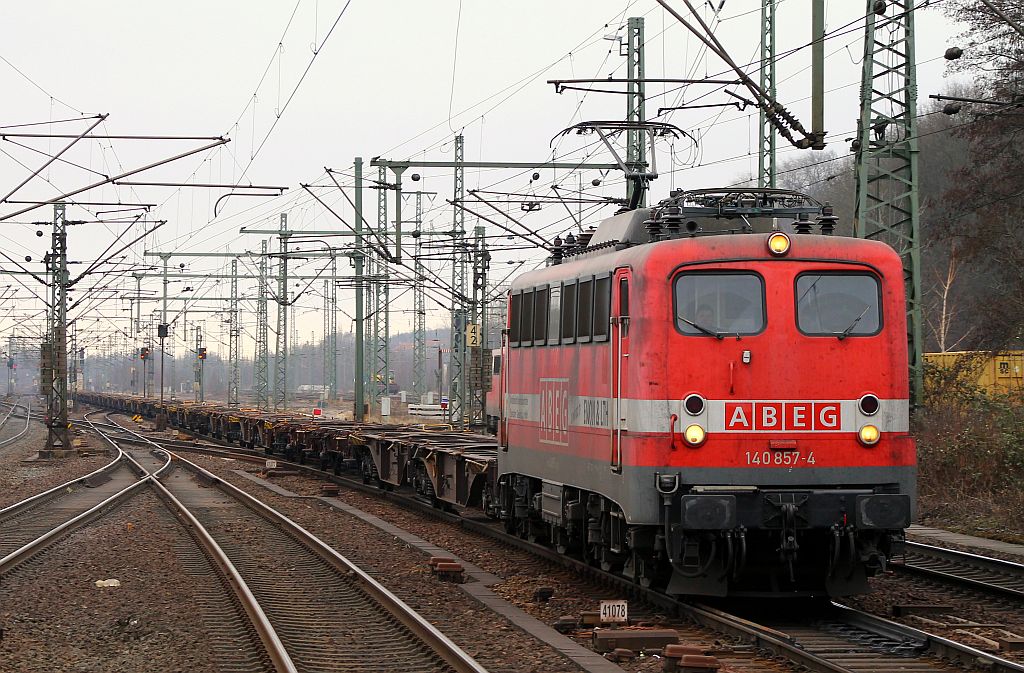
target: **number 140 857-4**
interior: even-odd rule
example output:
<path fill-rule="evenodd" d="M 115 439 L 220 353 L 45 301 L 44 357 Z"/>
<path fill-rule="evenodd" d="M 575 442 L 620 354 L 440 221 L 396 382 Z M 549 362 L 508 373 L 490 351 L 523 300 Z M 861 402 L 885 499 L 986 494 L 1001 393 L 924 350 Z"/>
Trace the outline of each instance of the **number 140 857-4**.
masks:
<path fill-rule="evenodd" d="M 805 453 L 800 451 L 790 451 L 786 452 L 765 450 L 767 451 L 749 451 L 745 452 L 746 464 L 753 466 L 790 466 L 811 465 L 815 465 L 815 457 L 813 451 Z"/>

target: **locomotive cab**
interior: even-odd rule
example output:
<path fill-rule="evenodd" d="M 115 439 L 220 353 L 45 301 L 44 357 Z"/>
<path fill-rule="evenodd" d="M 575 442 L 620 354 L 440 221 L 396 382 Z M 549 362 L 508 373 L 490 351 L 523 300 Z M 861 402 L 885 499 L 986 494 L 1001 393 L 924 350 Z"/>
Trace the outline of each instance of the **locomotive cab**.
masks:
<path fill-rule="evenodd" d="M 853 239 L 772 235 L 720 241 L 747 259 L 708 257 L 687 260 L 669 272 L 675 323 L 665 346 L 675 355 L 664 373 L 648 366 L 645 378 L 663 380 L 667 398 L 681 399 L 678 427 L 685 429 L 666 451 L 654 449 L 650 462 L 665 466 L 652 480 L 668 509 L 663 516 L 675 571 L 668 589 L 674 593 L 824 592 L 839 595 L 864 591 L 866 576 L 883 569 L 887 559 L 900 552 L 903 529 L 910 524 L 914 487 L 914 447 L 909 435 L 902 269 L 894 252 L 881 244 Z M 656 346 L 639 361 L 652 362 Z"/>
<path fill-rule="evenodd" d="M 866 579 L 899 552 L 913 513 L 916 466 L 909 421 L 906 325 L 902 265 L 897 253 L 882 243 L 831 235 L 834 217 L 803 195 L 781 190 L 722 190 L 679 194 L 651 210 L 627 212 L 605 222 L 583 247 L 560 251 L 548 268 L 526 274 L 513 283 L 501 381 L 503 396 L 497 503 L 509 527 L 676 595 L 844 595 L 866 591 Z M 814 234 L 807 214 L 817 212 Z"/>

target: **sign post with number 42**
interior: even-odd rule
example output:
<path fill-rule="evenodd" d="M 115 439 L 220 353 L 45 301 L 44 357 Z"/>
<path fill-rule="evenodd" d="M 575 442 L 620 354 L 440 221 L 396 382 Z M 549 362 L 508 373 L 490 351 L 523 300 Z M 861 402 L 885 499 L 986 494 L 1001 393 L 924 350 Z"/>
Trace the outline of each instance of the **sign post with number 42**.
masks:
<path fill-rule="evenodd" d="M 628 623 L 628 602 L 625 600 L 607 600 L 600 602 L 600 619 L 601 623 Z"/>

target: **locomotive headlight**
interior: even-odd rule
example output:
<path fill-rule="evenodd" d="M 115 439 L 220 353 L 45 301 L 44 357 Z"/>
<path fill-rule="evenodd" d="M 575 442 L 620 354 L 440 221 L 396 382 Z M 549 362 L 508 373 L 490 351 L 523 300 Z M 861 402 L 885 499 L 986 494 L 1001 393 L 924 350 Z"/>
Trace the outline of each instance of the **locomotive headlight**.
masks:
<path fill-rule="evenodd" d="M 860 442 L 866 446 L 873 446 L 880 440 L 880 432 L 876 425 L 868 424 L 861 427 L 858 433 L 858 438 Z"/>
<path fill-rule="evenodd" d="M 783 256 L 789 251 L 791 243 L 790 239 L 784 232 L 774 232 L 767 239 L 768 248 L 771 254 L 775 256 Z"/>
<path fill-rule="evenodd" d="M 691 424 L 684 429 L 683 437 L 686 444 L 692 447 L 698 447 L 706 440 L 706 433 L 704 428 L 697 424 Z"/>

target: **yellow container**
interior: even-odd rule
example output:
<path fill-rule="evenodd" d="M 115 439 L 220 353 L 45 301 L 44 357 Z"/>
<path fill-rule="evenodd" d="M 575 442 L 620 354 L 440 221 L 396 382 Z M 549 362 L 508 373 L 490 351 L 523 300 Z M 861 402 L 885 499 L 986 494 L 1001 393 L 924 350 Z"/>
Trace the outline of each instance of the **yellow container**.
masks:
<path fill-rule="evenodd" d="M 925 362 L 940 370 L 958 370 L 957 376 L 962 382 L 972 384 L 990 393 L 1024 392 L 1024 351 L 1003 351 L 995 353 L 980 351 L 958 351 L 956 352 L 934 353 L 925 354 Z"/>

